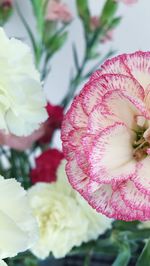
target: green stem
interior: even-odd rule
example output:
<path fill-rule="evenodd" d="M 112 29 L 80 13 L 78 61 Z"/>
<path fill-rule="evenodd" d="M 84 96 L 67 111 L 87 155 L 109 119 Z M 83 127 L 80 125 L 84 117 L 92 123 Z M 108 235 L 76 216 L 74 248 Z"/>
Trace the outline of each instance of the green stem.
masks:
<path fill-rule="evenodd" d="M 89 41 L 89 39 L 85 33 L 86 39 L 86 43 L 85 54 L 82 62 L 81 67 L 76 68 L 76 74 L 74 78 L 70 81 L 69 89 L 67 93 L 61 102 L 61 105 L 65 108 L 74 96 L 76 90 L 81 81 L 82 81 L 89 77 L 95 70 L 104 59 L 109 56 L 113 54 L 112 53 L 111 51 L 102 59 L 95 65 L 92 68 L 87 74 L 83 75 L 83 73 L 86 67 L 88 62 L 92 60 L 91 59 L 89 56 L 93 48 L 93 47 L 97 41 L 97 39 L 105 35 L 108 30 L 108 28 L 102 29 L 103 28 L 96 30 L 93 34 L 92 38 Z M 79 60 L 76 58 L 74 58 L 74 60 Z M 77 57 L 77 54 L 76 55 Z"/>
<path fill-rule="evenodd" d="M 88 49 L 87 47 L 84 58 L 83 57 L 83 61 L 80 68 L 78 69 L 74 78 L 72 79 L 71 80 L 69 87 L 69 89 L 66 95 L 63 100 L 62 100 L 60 105 L 61 105 L 65 108 L 73 97 L 75 92 L 77 88 L 80 83 L 80 82 L 83 78 L 82 77 L 83 72 L 86 66 L 88 59 Z"/>
<path fill-rule="evenodd" d="M 85 255 L 84 266 L 90 266 L 91 256 L 91 251 L 88 253 L 87 253 L 86 257 Z"/>

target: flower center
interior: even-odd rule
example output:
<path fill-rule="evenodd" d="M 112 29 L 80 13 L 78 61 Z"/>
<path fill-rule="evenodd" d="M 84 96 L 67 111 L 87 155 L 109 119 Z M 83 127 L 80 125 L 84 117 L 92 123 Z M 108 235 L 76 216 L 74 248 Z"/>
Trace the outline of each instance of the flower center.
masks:
<path fill-rule="evenodd" d="M 138 126 L 136 130 L 134 130 L 134 131 L 136 135 L 135 139 L 133 143 L 133 156 L 137 162 L 143 159 L 149 154 L 150 148 L 150 132 L 149 128 L 148 128 L 144 125 L 142 126 Z"/>

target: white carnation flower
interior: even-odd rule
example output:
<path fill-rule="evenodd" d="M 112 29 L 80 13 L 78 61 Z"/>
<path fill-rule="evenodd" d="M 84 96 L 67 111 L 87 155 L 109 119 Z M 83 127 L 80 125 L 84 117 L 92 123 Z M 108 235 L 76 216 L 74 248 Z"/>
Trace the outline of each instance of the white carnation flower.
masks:
<path fill-rule="evenodd" d="M 8 39 L 4 32 L 2 28 L 0 28 L 0 129 L 4 130 L 18 136 L 23 136 L 30 135 L 34 130 L 38 129 L 40 123 L 44 122 L 47 118 L 47 114 L 45 108 L 46 102 L 43 91 L 41 85 L 39 75 L 35 68 L 33 61 L 32 55 L 29 47 L 21 42 L 21 41 L 14 38 Z"/>
<path fill-rule="evenodd" d="M 3 241 L 0 241 L 0 266 L 6 264 L 1 260 L 8 257 L 12 257 L 17 256 L 18 252 L 22 252 L 32 247 L 32 246 L 37 240 L 38 233 L 36 221 L 32 214 L 26 194 L 25 190 L 21 186 L 15 179 L 5 179 L 0 175 L 0 239 Z"/>
<path fill-rule="evenodd" d="M 113 220 L 108 218 L 105 216 L 96 212 L 85 200 L 85 199 L 81 197 L 81 195 L 76 192 L 76 198 L 79 204 L 82 209 L 82 210 L 87 218 L 88 222 L 88 229 L 85 236 L 84 241 L 85 242 L 87 242 L 91 240 L 97 239 L 99 235 L 102 235 L 107 230 L 111 228 L 111 225 Z"/>
<path fill-rule="evenodd" d="M 39 259 L 45 259 L 51 251 L 56 258 L 64 257 L 72 248 L 74 246 L 79 246 L 86 233 L 88 224 L 86 219 L 84 215 L 75 200 L 66 193 L 57 187 L 55 183 L 51 184 L 43 183 L 38 183 L 32 187 L 29 191 L 29 195 L 30 203 L 38 222 L 40 231 L 40 239 L 36 244 L 31 250 Z"/>
<path fill-rule="evenodd" d="M 7 264 L 2 260 L 0 260 L 0 266 L 7 266 Z"/>
<path fill-rule="evenodd" d="M 55 258 L 60 258 L 65 256 L 74 246 L 80 246 L 84 242 L 97 238 L 100 234 L 104 233 L 107 229 L 111 227 L 112 220 L 111 220 L 100 214 L 96 213 L 81 197 L 72 188 L 68 182 L 65 171 L 65 159 L 61 164 L 58 170 L 57 175 L 57 182 L 49 184 L 47 183 L 36 183 L 33 187 L 29 189 L 28 194 L 31 207 L 37 219 L 39 225 L 40 233 L 40 239 L 34 246 L 31 250 L 38 258 L 44 259 L 48 256 L 51 251 Z"/>

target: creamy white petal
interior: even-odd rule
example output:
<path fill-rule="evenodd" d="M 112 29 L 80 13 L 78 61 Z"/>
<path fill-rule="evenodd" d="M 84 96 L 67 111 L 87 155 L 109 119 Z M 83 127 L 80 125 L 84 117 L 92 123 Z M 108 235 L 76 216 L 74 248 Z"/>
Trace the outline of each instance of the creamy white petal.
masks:
<path fill-rule="evenodd" d="M 26 136 L 31 134 L 34 130 L 39 128 L 40 124 L 47 119 L 47 115 L 45 107 L 46 105 L 46 101 L 44 93 L 40 81 L 39 74 L 36 69 L 34 64 L 33 57 L 29 48 L 26 44 L 24 44 L 19 40 L 13 38 L 9 40 L 2 29 L 0 27 L 0 41 L 1 45 L 0 50 L 0 111 L 0 129 L 8 132 L 18 136 Z"/>

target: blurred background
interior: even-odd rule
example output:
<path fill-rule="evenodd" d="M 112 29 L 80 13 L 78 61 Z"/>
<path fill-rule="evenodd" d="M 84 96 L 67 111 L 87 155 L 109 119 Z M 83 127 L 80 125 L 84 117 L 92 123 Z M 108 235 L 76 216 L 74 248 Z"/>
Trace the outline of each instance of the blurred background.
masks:
<path fill-rule="evenodd" d="M 119 7 L 118 14 L 123 16 L 123 18 L 120 24 L 113 33 L 112 41 L 108 42 L 100 49 L 108 50 L 109 47 L 116 51 L 117 54 L 121 53 L 130 52 L 137 50 L 150 50 L 150 0 L 139 0 L 137 3 L 129 6 L 121 3 Z M 52 59 L 52 67 L 51 72 L 45 86 L 46 92 L 51 102 L 55 104 L 58 104 L 64 95 L 68 87 L 68 80 L 70 68 L 72 64 L 72 58 L 71 43 L 75 40 L 78 47 L 78 52 L 82 59 L 83 54 L 84 43 L 81 24 L 74 14 L 76 14 L 75 5 L 75 0 L 64 0 L 70 8 L 75 18 L 69 27 L 69 41 L 63 47 Z M 15 36 L 22 39 L 26 42 L 28 42 L 27 34 L 21 22 L 16 13 L 14 13 L 5 27 L 6 31 L 9 36 Z M 29 24 L 31 23 L 34 28 L 33 17 L 31 14 L 32 10 L 30 4 L 28 0 L 19 0 L 15 2 L 17 2 Z M 94 16 L 99 14 L 101 10 L 104 0 L 89 0 L 91 11 Z"/>

